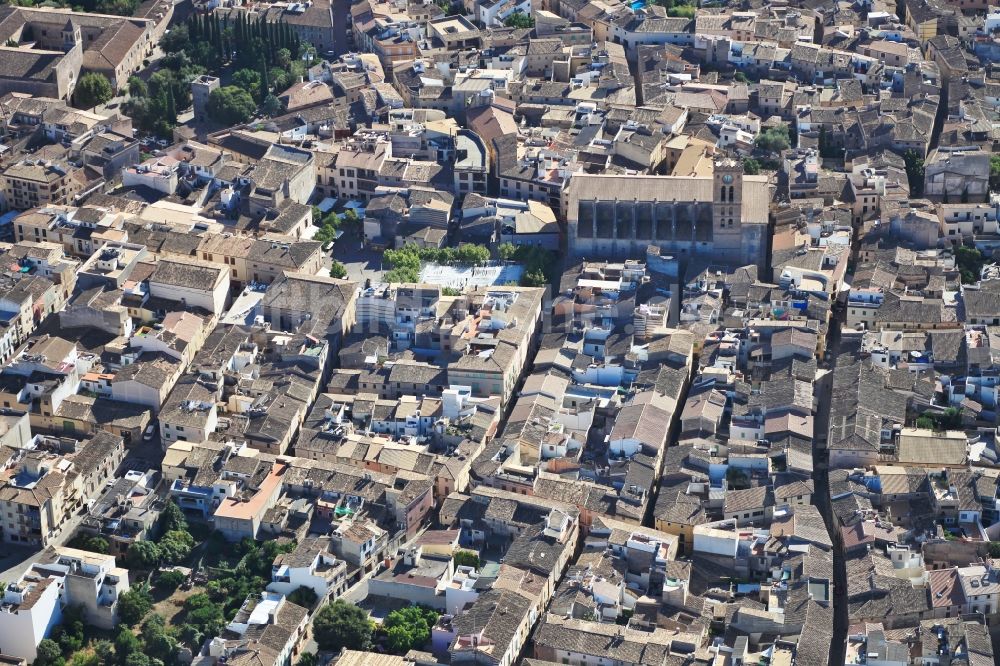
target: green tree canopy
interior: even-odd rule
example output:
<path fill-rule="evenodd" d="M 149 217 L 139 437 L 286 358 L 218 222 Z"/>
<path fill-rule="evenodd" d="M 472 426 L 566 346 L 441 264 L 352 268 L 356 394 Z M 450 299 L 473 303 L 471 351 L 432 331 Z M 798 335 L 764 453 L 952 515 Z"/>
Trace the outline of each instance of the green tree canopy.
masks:
<path fill-rule="evenodd" d="M 979 282 L 983 266 L 986 264 L 986 260 L 978 249 L 965 246 L 960 246 L 955 249 L 957 266 L 960 272 L 961 280 L 963 284 L 975 284 Z"/>
<path fill-rule="evenodd" d="M 129 569 L 153 569 L 159 564 L 162 554 L 157 544 L 151 541 L 137 541 L 130 545 L 126 553 L 125 560 Z"/>
<path fill-rule="evenodd" d="M 125 592 L 119 597 L 118 606 L 119 617 L 122 623 L 128 626 L 133 626 L 139 623 L 151 611 L 153 603 L 148 584 L 142 583 Z"/>
<path fill-rule="evenodd" d="M 318 600 L 318 596 L 312 588 L 301 586 L 291 592 L 287 597 L 289 601 L 307 609 L 312 609 Z"/>
<path fill-rule="evenodd" d="M 172 591 L 177 589 L 186 580 L 187 576 L 181 571 L 174 569 L 160 572 L 156 579 L 156 587 L 166 591 Z"/>
<path fill-rule="evenodd" d="M 261 112 L 270 117 L 278 116 L 284 111 L 284 107 L 281 101 L 273 94 L 267 94 L 264 98 L 261 105 Z"/>
<path fill-rule="evenodd" d="M 160 48 L 165 53 L 174 53 L 187 50 L 191 48 L 192 44 L 190 37 L 188 26 L 184 24 L 178 24 L 170 28 L 163 36 L 160 41 Z"/>
<path fill-rule="evenodd" d="M 70 547 L 97 553 L 104 554 L 110 553 L 110 545 L 108 541 L 102 537 L 94 535 L 82 534 L 77 534 L 69 543 Z"/>
<path fill-rule="evenodd" d="M 176 638 L 167 633 L 166 622 L 164 618 L 156 613 L 147 618 L 143 624 L 141 633 L 146 653 L 152 654 L 165 663 L 170 664 L 175 661 L 179 648 L 179 644 Z"/>
<path fill-rule="evenodd" d="M 215 635 L 221 630 L 225 623 L 223 606 L 213 601 L 206 593 L 198 593 L 185 600 L 184 607 L 187 614 L 187 623 L 193 626 L 203 635 Z"/>
<path fill-rule="evenodd" d="M 236 71 L 233 75 L 232 80 L 232 85 L 241 88 L 250 93 L 254 99 L 261 99 L 261 87 L 262 81 L 260 72 L 251 69 L 245 68 Z"/>
<path fill-rule="evenodd" d="M 128 655 L 142 650 L 142 645 L 138 637 L 126 626 L 122 626 L 119 630 L 114 641 L 114 651 L 122 663 Z"/>
<path fill-rule="evenodd" d="M 458 248 L 457 253 L 458 261 L 462 263 L 471 264 L 480 264 L 489 260 L 490 256 L 489 249 L 481 245 L 469 244 L 463 244 Z"/>
<path fill-rule="evenodd" d="M 458 550 L 453 554 L 453 559 L 455 566 L 469 566 L 478 570 L 480 566 L 480 558 L 477 553 L 467 550 Z"/>
<path fill-rule="evenodd" d="M 210 93 L 207 111 L 210 117 L 218 123 L 228 126 L 244 123 L 252 117 L 257 107 L 250 93 L 244 89 L 234 86 L 225 86 L 214 90 Z"/>
<path fill-rule="evenodd" d="M 343 263 L 336 260 L 333 260 L 331 264 L 330 277 L 341 279 L 345 279 L 347 276 L 347 272 L 346 268 Z"/>
<path fill-rule="evenodd" d="M 789 132 L 787 126 L 782 125 L 777 127 L 767 129 L 760 132 L 757 137 L 756 142 L 757 147 L 768 152 L 781 152 L 788 149 L 791 146 Z"/>
<path fill-rule="evenodd" d="M 187 531 L 188 527 L 187 519 L 182 510 L 175 502 L 171 500 L 165 506 L 159 518 L 159 528 L 164 533 L 176 530 L 182 530 Z"/>
<path fill-rule="evenodd" d="M 503 22 L 506 27 L 529 29 L 534 27 L 535 21 L 533 17 L 520 11 L 516 11 L 508 16 Z"/>
<path fill-rule="evenodd" d="M 126 657 L 124 661 L 124 666 L 152 666 L 152 662 L 149 656 L 148 656 L 143 652 L 133 652 Z"/>
<path fill-rule="evenodd" d="M 54 641 L 46 637 L 40 641 L 36 648 L 36 657 L 32 665 L 45 666 L 63 666 L 65 663 L 60 646 Z"/>
<path fill-rule="evenodd" d="M 372 625 L 366 612 L 340 598 L 321 608 L 316 614 L 313 621 L 314 637 L 320 649 L 337 653 L 344 648 L 356 650 L 366 650 L 371 647 Z"/>
<path fill-rule="evenodd" d="M 903 154 L 905 169 L 907 175 L 911 196 L 916 197 L 922 196 L 924 187 L 924 159 L 917 151 L 910 149 Z"/>
<path fill-rule="evenodd" d="M 110 82 L 104 75 L 96 72 L 90 72 L 81 76 L 77 83 L 74 95 L 77 105 L 81 108 L 85 109 L 98 106 L 105 103 L 114 97 L 114 91 Z"/>
<path fill-rule="evenodd" d="M 128 80 L 128 92 L 131 97 L 144 97 L 148 95 L 148 88 L 146 82 L 137 76 L 131 76 Z"/>
<path fill-rule="evenodd" d="M 191 551 L 194 546 L 194 539 L 189 533 L 183 530 L 171 530 L 163 535 L 158 544 L 161 552 L 162 560 L 168 563 L 175 564 L 179 564 L 185 561 L 190 555 Z"/>
<path fill-rule="evenodd" d="M 389 650 L 398 654 L 404 654 L 412 649 L 420 649 L 430 640 L 431 631 L 440 614 L 432 609 L 420 606 L 411 606 L 390 612 L 383 623 L 383 628 L 386 632 Z"/>

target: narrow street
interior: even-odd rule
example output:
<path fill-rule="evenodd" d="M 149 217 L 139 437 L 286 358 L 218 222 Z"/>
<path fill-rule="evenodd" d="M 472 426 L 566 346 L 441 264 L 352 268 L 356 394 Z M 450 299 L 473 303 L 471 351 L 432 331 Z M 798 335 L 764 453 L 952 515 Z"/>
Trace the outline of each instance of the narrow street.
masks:
<path fill-rule="evenodd" d="M 8 564 L 8 568 L 0 573 L 0 582 L 8 582 L 18 579 L 38 557 L 42 549 L 18 549 L 14 554 L 14 562 L 7 558 L 0 560 L 3 564 Z M 50 546 L 57 547 L 65 545 L 73 536 L 83 519 L 85 514 L 77 510 L 63 525 L 58 535 L 49 542 Z M 6 549 L 10 544 L 5 544 Z"/>
<path fill-rule="evenodd" d="M 832 512 L 826 442 L 829 429 L 834 370 L 840 345 L 840 333 L 843 322 L 843 310 L 835 308 L 827 336 L 827 349 L 828 367 L 818 370 L 815 385 L 817 408 L 814 423 L 813 473 L 814 487 L 814 503 L 823 516 L 833 544 L 833 611 L 834 615 L 833 630 L 829 659 L 831 664 L 844 663 L 848 625 L 846 566 L 842 539 Z"/>

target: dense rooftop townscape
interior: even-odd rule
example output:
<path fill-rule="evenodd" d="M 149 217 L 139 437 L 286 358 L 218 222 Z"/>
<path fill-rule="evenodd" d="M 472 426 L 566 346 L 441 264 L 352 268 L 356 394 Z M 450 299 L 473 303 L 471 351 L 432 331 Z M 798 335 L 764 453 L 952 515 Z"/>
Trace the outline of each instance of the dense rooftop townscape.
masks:
<path fill-rule="evenodd" d="M 1000 8 L 978 0 L 741 0 L 86 0 L 0 3 L 0 665 L 9 666 L 986 666 L 1000 659 L 1000 275 L 1000 58 Z"/>

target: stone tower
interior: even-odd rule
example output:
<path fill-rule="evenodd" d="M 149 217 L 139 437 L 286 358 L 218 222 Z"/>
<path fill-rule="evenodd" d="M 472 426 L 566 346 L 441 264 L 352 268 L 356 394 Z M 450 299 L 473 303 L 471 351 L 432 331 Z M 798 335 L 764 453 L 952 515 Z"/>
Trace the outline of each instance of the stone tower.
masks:
<path fill-rule="evenodd" d="M 741 255 L 742 232 L 741 215 L 743 196 L 743 169 L 741 160 L 732 158 L 720 158 L 714 161 L 713 186 L 713 242 L 717 253 L 728 259 Z"/>
<path fill-rule="evenodd" d="M 61 32 L 63 52 L 70 52 L 74 47 L 82 42 L 80 29 L 70 17 Z"/>
<path fill-rule="evenodd" d="M 207 112 L 208 102 L 212 91 L 220 87 L 221 84 L 218 78 L 207 75 L 201 75 L 192 80 L 191 84 L 192 102 L 195 122 L 202 123 L 208 120 Z"/>

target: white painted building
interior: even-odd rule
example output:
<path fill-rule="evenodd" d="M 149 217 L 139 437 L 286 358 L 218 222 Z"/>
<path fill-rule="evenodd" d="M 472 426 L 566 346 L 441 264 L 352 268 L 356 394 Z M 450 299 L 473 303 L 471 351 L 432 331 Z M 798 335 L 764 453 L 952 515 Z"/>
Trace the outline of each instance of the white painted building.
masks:
<path fill-rule="evenodd" d="M 117 624 L 117 602 L 121 595 L 129 589 L 128 571 L 116 566 L 115 557 L 68 548 L 55 548 L 53 557 L 35 563 L 17 580 L 6 585 L 0 605 L 0 653 L 22 658 L 30 662 L 35 659 L 37 646 L 62 619 L 62 609 L 70 605 L 83 607 L 85 622 L 103 629 L 113 629 Z"/>
<path fill-rule="evenodd" d="M 164 257 L 160 258 L 148 282 L 151 296 L 181 303 L 186 308 L 201 308 L 217 316 L 222 314 L 226 306 L 230 285 L 229 271 L 223 265 L 191 259 L 179 260 Z"/>
<path fill-rule="evenodd" d="M 346 588 L 346 563 L 329 551 L 330 538 L 320 539 L 308 539 L 298 545 L 293 552 L 279 555 L 272 564 L 272 580 L 267 586 L 267 591 L 287 596 L 302 586 L 308 588 L 315 592 L 319 600 L 339 597 Z"/>

